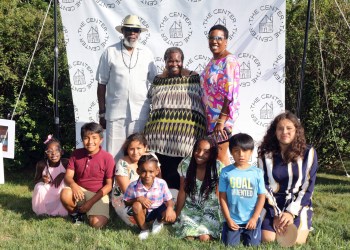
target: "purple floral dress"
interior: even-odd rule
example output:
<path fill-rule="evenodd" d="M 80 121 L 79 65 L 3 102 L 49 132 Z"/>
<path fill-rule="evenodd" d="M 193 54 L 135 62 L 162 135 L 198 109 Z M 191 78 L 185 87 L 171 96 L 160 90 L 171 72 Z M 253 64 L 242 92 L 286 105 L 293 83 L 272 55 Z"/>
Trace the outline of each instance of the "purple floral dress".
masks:
<path fill-rule="evenodd" d="M 204 89 L 202 99 L 204 105 L 207 118 L 208 133 L 212 132 L 216 124 L 217 119 L 218 119 L 223 106 L 225 97 L 230 101 L 229 106 L 228 118 L 225 124 L 226 127 L 232 130 L 234 123 L 237 118 L 239 113 L 238 110 L 240 104 L 238 98 L 240 69 L 239 64 L 235 56 L 230 54 L 225 57 L 216 60 L 212 58 L 201 75 L 201 84 Z"/>

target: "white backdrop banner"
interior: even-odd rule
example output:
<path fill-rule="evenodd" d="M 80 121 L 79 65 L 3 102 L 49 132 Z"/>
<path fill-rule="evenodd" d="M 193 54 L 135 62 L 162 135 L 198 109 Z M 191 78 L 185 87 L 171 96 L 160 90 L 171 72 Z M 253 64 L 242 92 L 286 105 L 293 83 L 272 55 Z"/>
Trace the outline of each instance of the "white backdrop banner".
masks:
<path fill-rule="evenodd" d="M 234 132 L 242 132 L 250 134 L 256 142 L 260 141 L 272 119 L 278 114 L 285 109 L 285 32 L 286 19 L 285 10 L 286 0 L 175 0 L 59 0 L 68 58 L 70 78 L 73 98 L 76 124 L 76 146 L 81 148 L 80 128 L 84 123 L 98 120 L 97 83 L 95 79 L 96 71 L 102 52 L 109 46 L 121 40 L 122 35 L 115 30 L 115 26 L 121 25 L 125 15 L 134 14 L 139 16 L 142 26 L 147 28 L 148 32 L 141 33 L 140 42 L 150 48 L 153 52 L 159 73 L 161 73 L 164 66 L 163 56 L 166 49 L 173 46 L 179 47 L 184 51 L 185 57 L 184 64 L 186 68 L 201 72 L 211 57 L 211 53 L 208 47 L 207 37 L 209 29 L 216 24 L 225 25 L 229 31 L 228 51 L 236 55 L 241 66 L 239 99 L 241 104 L 239 115 Z"/>

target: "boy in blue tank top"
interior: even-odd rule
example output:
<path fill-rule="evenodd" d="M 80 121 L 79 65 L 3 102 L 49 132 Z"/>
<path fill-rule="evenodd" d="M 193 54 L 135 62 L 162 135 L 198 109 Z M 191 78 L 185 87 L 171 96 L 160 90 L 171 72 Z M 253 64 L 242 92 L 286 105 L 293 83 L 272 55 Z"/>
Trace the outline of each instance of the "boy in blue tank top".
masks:
<path fill-rule="evenodd" d="M 219 180 L 219 198 L 221 207 L 225 221 L 223 224 L 222 236 L 222 240 L 225 245 L 234 246 L 238 245 L 242 237 L 243 245 L 248 246 L 256 246 L 260 244 L 261 240 L 261 220 L 259 217 L 265 201 L 265 188 L 263 174 L 262 170 L 248 163 L 252 155 L 254 147 L 254 141 L 252 137 L 247 134 L 239 133 L 230 138 L 229 143 L 229 149 L 234 159 L 235 163 L 223 168 Z"/>

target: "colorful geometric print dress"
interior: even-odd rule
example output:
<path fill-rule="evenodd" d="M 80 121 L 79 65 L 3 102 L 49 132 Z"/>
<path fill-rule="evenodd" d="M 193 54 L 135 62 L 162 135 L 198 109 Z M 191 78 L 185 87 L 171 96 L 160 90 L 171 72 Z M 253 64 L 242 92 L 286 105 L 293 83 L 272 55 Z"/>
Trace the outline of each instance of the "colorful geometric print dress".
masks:
<path fill-rule="evenodd" d="M 196 199 L 192 200 L 187 194 L 184 206 L 181 211 L 180 218 L 179 222 L 176 223 L 172 226 L 176 229 L 175 233 L 178 238 L 192 237 L 197 237 L 205 234 L 210 235 L 214 238 L 218 238 L 221 232 L 222 221 L 221 219 L 222 217 L 218 199 L 215 192 L 215 188 L 209 196 L 207 200 L 204 200 L 199 194 L 202 181 L 196 179 L 196 186 L 197 194 L 193 197 Z M 186 157 L 180 164 L 178 170 L 180 176 L 185 178 L 190 161 L 192 157 Z M 219 161 L 217 161 L 218 176 L 220 174 L 220 170 L 225 166 Z"/>
<path fill-rule="evenodd" d="M 230 54 L 225 57 L 218 59 L 211 59 L 210 61 L 201 75 L 201 83 L 204 93 L 202 98 L 205 109 L 207 120 L 207 129 L 208 133 L 212 132 L 216 124 L 217 119 L 218 119 L 223 106 L 225 97 L 230 101 L 228 108 L 229 108 L 227 120 L 225 126 L 232 132 L 233 125 L 239 114 L 238 110 L 240 105 L 238 98 L 239 89 L 240 69 L 239 64 L 234 55 Z"/>
<path fill-rule="evenodd" d="M 130 207 L 125 207 L 125 205 L 123 199 L 123 195 L 124 195 L 117 183 L 118 182 L 115 182 L 112 194 L 112 205 L 114 208 L 117 214 L 127 225 L 134 226 L 136 225 L 136 222 L 133 217 L 128 214 Z M 135 170 L 132 169 L 129 164 L 125 160 L 121 159 L 116 164 L 115 176 L 124 176 L 129 178 L 130 179 L 130 183 L 138 179 L 139 177 Z"/>
<path fill-rule="evenodd" d="M 174 157 L 184 157 L 188 155 L 192 152 L 193 146 L 197 139 L 206 135 L 206 119 L 203 105 L 201 100 L 202 90 L 200 83 L 200 79 L 198 74 L 194 75 L 168 78 L 155 77 L 148 95 L 151 99 L 152 107 L 149 118 L 144 130 L 145 135 L 150 149 L 155 152 L 164 155 Z"/>

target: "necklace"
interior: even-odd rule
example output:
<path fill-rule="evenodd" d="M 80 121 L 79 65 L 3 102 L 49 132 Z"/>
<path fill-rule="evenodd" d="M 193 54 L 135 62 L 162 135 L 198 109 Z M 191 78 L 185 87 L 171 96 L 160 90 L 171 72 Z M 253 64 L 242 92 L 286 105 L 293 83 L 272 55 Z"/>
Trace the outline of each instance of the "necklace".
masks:
<path fill-rule="evenodd" d="M 122 59 L 125 66 L 129 69 L 129 74 L 130 72 L 130 70 L 134 68 L 135 68 L 136 65 L 138 61 L 139 51 L 137 51 L 137 57 L 134 65 L 131 67 L 132 58 L 134 51 L 135 47 L 133 50 L 131 54 L 129 65 L 126 64 L 123 53 L 122 49 L 123 45 L 123 41 L 121 44 L 121 49 Z"/>

